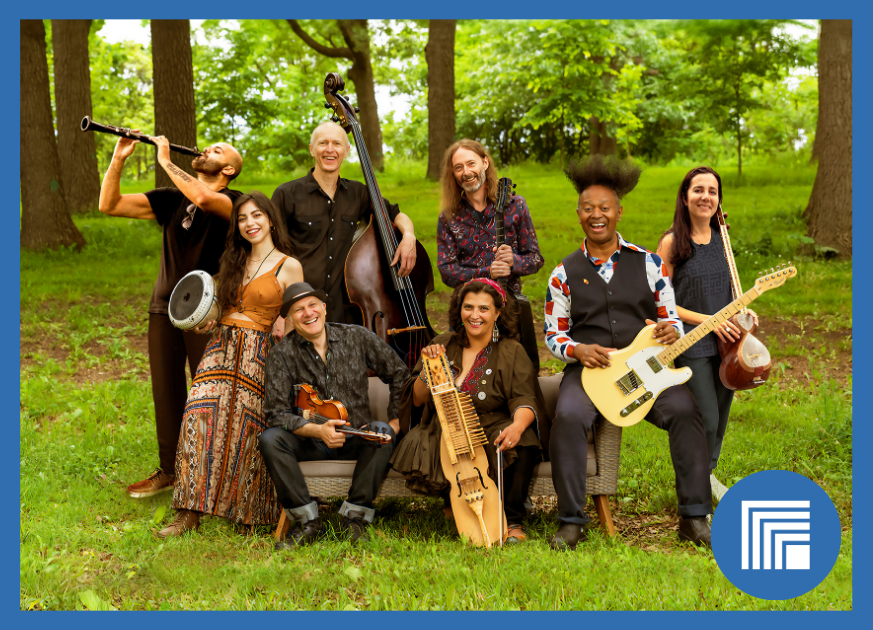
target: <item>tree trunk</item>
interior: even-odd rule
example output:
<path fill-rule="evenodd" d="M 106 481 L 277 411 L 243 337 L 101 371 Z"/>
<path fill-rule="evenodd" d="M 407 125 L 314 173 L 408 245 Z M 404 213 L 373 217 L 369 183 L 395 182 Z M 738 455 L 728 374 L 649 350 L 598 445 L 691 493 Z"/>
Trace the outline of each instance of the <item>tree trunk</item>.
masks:
<path fill-rule="evenodd" d="M 852 20 L 822 20 L 818 56 L 819 90 L 819 110 L 816 134 L 813 149 L 813 158 L 819 162 L 809 204 L 803 214 L 809 220 L 807 233 L 818 245 L 836 248 L 841 256 L 852 257 Z"/>
<path fill-rule="evenodd" d="M 617 150 L 617 140 L 608 135 L 607 123 L 599 120 L 596 116 L 592 116 L 590 120 L 589 147 L 591 155 L 615 155 Z"/>
<path fill-rule="evenodd" d="M 301 40 L 316 52 L 329 57 L 350 59 L 353 63 L 348 72 L 348 77 L 355 85 L 357 102 L 351 104 L 360 108 L 358 116 L 362 133 L 372 165 L 378 171 L 384 171 L 384 164 L 381 127 L 376 104 L 374 81 L 370 53 L 370 41 L 367 20 L 363 19 L 351 20 L 336 20 L 347 46 L 346 48 L 327 46 L 316 41 L 302 28 L 296 20 L 288 19 L 288 23 Z"/>
<path fill-rule="evenodd" d="M 741 126 L 738 120 L 737 129 L 737 143 L 738 165 L 738 177 L 742 177 L 742 143 Z"/>
<path fill-rule="evenodd" d="M 42 20 L 20 20 L 20 182 L 22 206 L 20 244 L 22 248 L 38 250 L 72 245 L 85 246 L 85 240 L 73 222 L 68 210 L 63 189 L 61 171 L 53 125 L 46 51 L 45 27 Z"/>
<path fill-rule="evenodd" d="M 84 115 L 92 116 L 88 42 L 91 20 L 52 20 L 52 40 L 54 55 L 55 98 L 57 119 L 57 143 L 68 208 L 73 213 L 86 212 L 97 208 L 101 183 L 98 168 L 94 133 L 81 133 L 79 125 Z"/>
<path fill-rule="evenodd" d="M 189 20 L 151 20 L 151 38 L 153 65 L 155 119 L 155 135 L 164 135 L 173 143 L 194 148 L 197 142 L 192 53 Z M 172 162 L 190 174 L 195 175 L 191 165 L 192 157 L 171 151 Z M 155 187 L 174 187 L 172 181 L 159 164 L 155 169 Z"/>
<path fill-rule="evenodd" d="M 442 161 L 445 151 L 454 142 L 456 127 L 455 109 L 454 50 L 456 20 L 430 20 L 428 42 L 425 49 L 425 53 L 428 70 L 428 162 L 427 177 L 434 180 L 439 180 L 442 173 Z M 506 146 L 508 133 L 504 132 L 504 160 L 507 153 Z"/>

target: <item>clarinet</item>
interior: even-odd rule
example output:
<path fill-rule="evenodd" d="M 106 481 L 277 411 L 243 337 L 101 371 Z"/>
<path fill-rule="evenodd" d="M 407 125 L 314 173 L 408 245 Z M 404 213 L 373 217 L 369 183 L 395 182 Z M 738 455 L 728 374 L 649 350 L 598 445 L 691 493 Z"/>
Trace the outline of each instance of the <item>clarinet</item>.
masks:
<path fill-rule="evenodd" d="M 128 128 L 119 127 L 98 123 L 92 120 L 89 116 L 85 116 L 80 123 L 80 128 L 82 132 L 92 131 L 110 134 L 134 139 L 147 144 L 155 145 L 148 135 L 135 132 Z M 202 152 L 195 147 L 194 149 L 171 143 L 169 144 L 170 149 L 177 152 L 197 157 L 202 155 Z"/>

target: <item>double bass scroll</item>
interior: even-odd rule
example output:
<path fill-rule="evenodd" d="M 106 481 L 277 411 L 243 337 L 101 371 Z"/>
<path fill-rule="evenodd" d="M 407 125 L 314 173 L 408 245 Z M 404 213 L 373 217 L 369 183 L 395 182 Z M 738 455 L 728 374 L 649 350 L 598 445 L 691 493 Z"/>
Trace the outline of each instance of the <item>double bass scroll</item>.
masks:
<path fill-rule="evenodd" d="M 345 262 L 345 282 L 350 301 L 361 309 L 364 326 L 378 335 L 391 346 L 411 369 L 417 362 L 422 350 L 436 334 L 427 317 L 425 304 L 427 294 L 434 290 L 433 270 L 428 255 L 420 242 L 416 241 L 416 263 L 409 276 L 401 277 L 396 266 L 389 265 L 396 253 L 401 237 L 398 229 L 392 224 L 386 203 L 381 194 L 354 107 L 339 93 L 346 87 L 340 73 L 329 73 L 324 82 L 324 94 L 327 101 L 326 107 L 334 109 L 335 114 L 332 119 L 354 138 L 370 198 L 374 217 L 352 247 Z"/>

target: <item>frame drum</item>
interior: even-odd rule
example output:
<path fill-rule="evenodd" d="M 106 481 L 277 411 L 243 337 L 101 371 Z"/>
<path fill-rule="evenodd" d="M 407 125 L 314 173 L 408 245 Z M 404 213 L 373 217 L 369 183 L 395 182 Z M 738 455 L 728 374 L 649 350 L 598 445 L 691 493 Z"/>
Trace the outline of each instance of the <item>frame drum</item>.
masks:
<path fill-rule="evenodd" d="M 203 271 L 195 270 L 184 276 L 175 287 L 170 297 L 168 310 L 170 319 L 174 326 L 187 331 L 219 317 L 219 307 L 216 297 L 214 280 L 211 275 Z"/>

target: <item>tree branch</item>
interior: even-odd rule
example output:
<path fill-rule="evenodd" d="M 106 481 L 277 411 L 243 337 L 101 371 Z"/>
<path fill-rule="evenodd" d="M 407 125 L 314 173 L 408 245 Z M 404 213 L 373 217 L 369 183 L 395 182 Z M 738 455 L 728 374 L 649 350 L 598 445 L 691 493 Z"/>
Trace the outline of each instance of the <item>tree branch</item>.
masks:
<path fill-rule="evenodd" d="M 302 29 L 297 20 L 286 19 L 294 33 L 300 37 L 308 46 L 317 52 L 327 57 L 353 59 L 352 51 L 348 48 L 329 47 L 319 43 L 315 40 L 307 33 Z"/>

